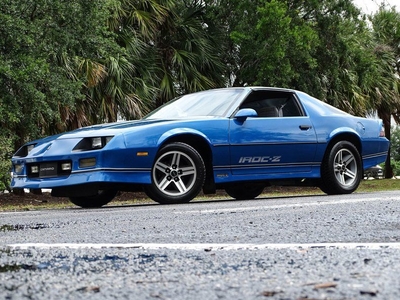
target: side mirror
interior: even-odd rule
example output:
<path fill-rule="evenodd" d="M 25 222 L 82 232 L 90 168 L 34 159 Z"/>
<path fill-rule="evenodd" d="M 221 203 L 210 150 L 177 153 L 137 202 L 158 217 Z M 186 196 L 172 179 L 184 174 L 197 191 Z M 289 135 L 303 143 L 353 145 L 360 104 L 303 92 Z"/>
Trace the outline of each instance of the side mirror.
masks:
<path fill-rule="evenodd" d="M 245 109 L 240 109 L 234 116 L 234 118 L 241 122 L 244 122 L 247 118 L 252 117 L 258 117 L 258 116 L 257 112 L 253 109 L 249 108 L 243 108 Z"/>

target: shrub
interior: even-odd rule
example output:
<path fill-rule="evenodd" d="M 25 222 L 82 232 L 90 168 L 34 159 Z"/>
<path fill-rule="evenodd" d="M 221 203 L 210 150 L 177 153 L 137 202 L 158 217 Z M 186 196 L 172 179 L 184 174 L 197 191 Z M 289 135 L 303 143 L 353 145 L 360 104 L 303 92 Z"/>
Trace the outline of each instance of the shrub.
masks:
<path fill-rule="evenodd" d="M 400 174 L 400 161 L 398 160 L 391 160 L 391 164 L 393 171 L 393 175 L 395 176 L 399 176 Z"/>
<path fill-rule="evenodd" d="M 11 170 L 11 158 L 13 149 L 12 144 L 12 140 L 6 136 L 0 135 L 0 191 L 9 190 L 10 190 L 10 182 L 11 178 L 10 174 Z"/>

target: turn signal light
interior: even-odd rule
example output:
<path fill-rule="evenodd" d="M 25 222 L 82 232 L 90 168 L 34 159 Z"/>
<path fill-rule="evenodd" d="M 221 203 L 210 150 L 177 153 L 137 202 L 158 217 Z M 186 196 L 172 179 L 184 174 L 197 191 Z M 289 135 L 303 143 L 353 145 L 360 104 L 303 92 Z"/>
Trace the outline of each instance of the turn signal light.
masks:
<path fill-rule="evenodd" d="M 96 158 L 87 158 L 83 159 L 80 159 L 79 162 L 79 167 L 82 168 L 94 167 L 96 164 Z"/>

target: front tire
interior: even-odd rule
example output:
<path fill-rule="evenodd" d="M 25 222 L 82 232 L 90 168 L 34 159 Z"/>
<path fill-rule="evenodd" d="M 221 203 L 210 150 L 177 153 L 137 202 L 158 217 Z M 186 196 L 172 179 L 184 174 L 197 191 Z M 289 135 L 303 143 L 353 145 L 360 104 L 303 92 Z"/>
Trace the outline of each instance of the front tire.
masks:
<path fill-rule="evenodd" d="M 151 175 L 152 183 L 144 188 L 146 194 L 155 201 L 162 204 L 183 203 L 188 202 L 198 195 L 204 183 L 206 169 L 202 158 L 198 152 L 192 147 L 184 143 L 171 143 L 162 148 L 159 152 L 151 171 Z"/>
<path fill-rule="evenodd" d="M 363 171 L 362 168 L 362 161 L 359 153 L 356 147 L 352 143 L 345 141 L 340 141 L 333 146 L 327 154 L 324 159 L 321 166 L 321 182 L 320 187 L 322 191 L 330 195 L 337 194 L 349 194 L 355 191 L 359 186 L 362 176 Z"/>
<path fill-rule="evenodd" d="M 105 205 L 111 201 L 116 195 L 118 191 L 113 189 L 109 190 L 99 190 L 97 194 L 92 196 L 78 197 L 69 197 L 70 201 L 74 204 L 83 208 L 99 208 Z"/>

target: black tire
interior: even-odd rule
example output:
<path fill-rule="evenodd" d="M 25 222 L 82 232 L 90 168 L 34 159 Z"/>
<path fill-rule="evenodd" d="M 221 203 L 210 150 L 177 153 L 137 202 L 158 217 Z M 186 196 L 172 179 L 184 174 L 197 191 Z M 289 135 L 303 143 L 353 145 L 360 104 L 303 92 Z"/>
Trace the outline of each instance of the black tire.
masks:
<path fill-rule="evenodd" d="M 170 143 L 162 148 L 157 155 L 151 171 L 151 175 L 152 183 L 144 188 L 146 194 L 155 201 L 162 204 L 183 203 L 188 202 L 198 195 L 204 183 L 206 169 L 201 155 L 192 147 L 184 143 Z"/>
<path fill-rule="evenodd" d="M 97 195 L 81 197 L 69 197 L 70 201 L 74 204 L 83 208 L 99 208 L 105 205 L 111 201 L 113 200 L 113 199 L 116 195 L 118 191 L 113 189 L 109 189 L 111 190 L 99 190 Z"/>
<path fill-rule="evenodd" d="M 349 194 L 355 191 L 358 187 L 362 178 L 363 174 L 362 162 L 361 157 L 356 147 L 352 143 L 345 141 L 341 141 L 333 145 L 333 146 L 325 156 L 321 166 L 321 178 L 320 189 L 328 195 L 339 194 Z"/>
<path fill-rule="evenodd" d="M 263 191 L 265 187 L 265 184 L 255 183 L 242 183 L 244 184 L 231 185 L 226 187 L 225 190 L 228 195 L 238 200 L 248 200 L 253 199 L 260 195 Z"/>

